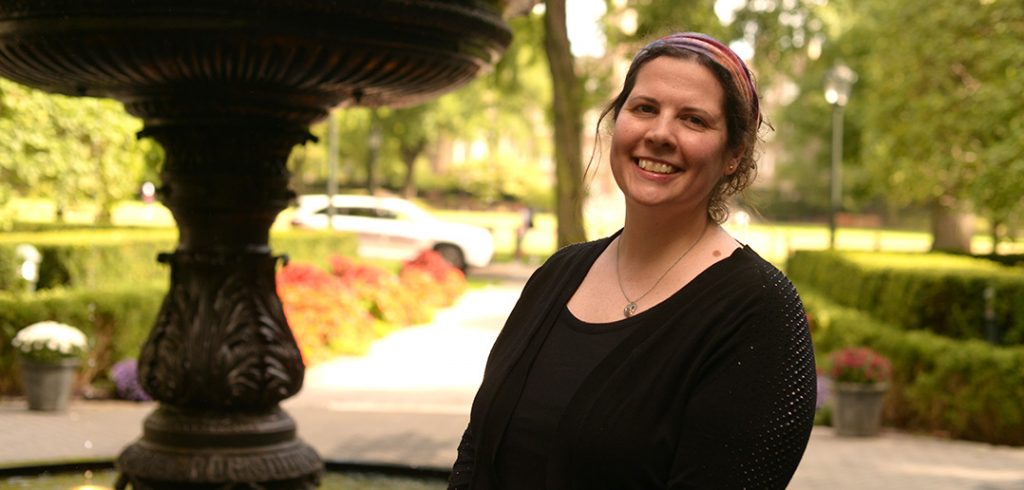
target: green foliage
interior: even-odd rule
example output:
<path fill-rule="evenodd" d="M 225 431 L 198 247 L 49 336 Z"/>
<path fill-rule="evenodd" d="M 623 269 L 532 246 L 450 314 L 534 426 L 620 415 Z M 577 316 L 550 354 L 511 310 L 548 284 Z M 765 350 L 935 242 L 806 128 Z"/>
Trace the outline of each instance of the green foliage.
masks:
<path fill-rule="evenodd" d="M 920 329 L 955 338 L 968 339 L 985 339 L 985 290 L 990 287 L 994 293 L 993 312 L 996 324 L 1003 330 L 1003 343 L 1024 344 L 1024 278 L 1019 269 L 1005 267 L 986 260 L 938 253 L 920 254 L 813 251 L 797 251 L 787 262 L 787 273 L 793 280 L 809 285 L 841 305 L 859 309 L 877 318 L 905 329 Z"/>
<path fill-rule="evenodd" d="M 7 285 L 9 289 L 18 289 L 21 283 L 4 272 L 5 257 L 11 254 L 16 244 L 25 243 L 34 245 L 41 253 L 39 289 L 63 287 L 72 288 L 84 287 L 105 288 L 123 285 L 168 280 L 168 269 L 156 261 L 158 254 L 174 251 L 177 231 L 170 229 L 133 229 L 97 228 L 31 233 L 11 233 L 0 236 L 0 286 Z M 304 230 L 288 230 L 271 233 L 271 245 L 274 252 L 299 260 L 324 262 L 331 254 L 355 255 L 355 237 L 345 234 Z"/>
<path fill-rule="evenodd" d="M 627 43 L 642 44 L 672 32 L 687 31 L 703 32 L 718 38 L 725 38 L 728 33 L 715 14 L 713 0 L 704 0 L 685 2 L 663 2 L 647 0 L 628 0 L 624 5 L 618 2 L 614 3 L 621 5 L 620 12 L 613 13 L 620 15 L 622 10 L 631 9 L 636 12 L 636 29 L 634 33 L 622 32 L 617 25 L 607 26 L 607 36 L 610 44 Z"/>
<path fill-rule="evenodd" d="M 296 260 L 325 266 L 329 263 L 328 258 L 335 255 L 350 256 L 355 256 L 358 244 L 354 236 L 346 233 L 295 229 L 295 230 L 272 231 L 270 242 L 271 248 L 275 254 L 288 256 L 289 260 Z"/>
<path fill-rule="evenodd" d="M 929 202 L 948 196 L 972 201 L 991 209 L 1020 205 L 1021 181 L 1005 177 L 1024 173 L 1024 149 L 1014 142 L 1024 137 L 1024 101 L 1007 94 L 1024 93 L 1024 52 L 1016 48 L 1024 42 L 1024 6 L 1018 2 L 950 2 L 939 5 L 923 0 L 893 1 L 858 2 L 861 20 L 843 41 L 862 45 L 865 55 L 857 60 L 863 77 L 864 157 L 870 171 L 895 201 L 907 202 Z"/>
<path fill-rule="evenodd" d="M 30 295 L 13 295 L 0 292 L 0 394 L 9 394 L 17 390 L 16 357 L 11 341 L 19 329 L 39 321 L 50 320 L 75 326 L 84 332 L 91 344 L 82 377 L 87 382 L 104 375 L 115 362 L 126 357 L 136 357 L 152 325 L 167 286 L 150 283 L 105 289 L 53 290 Z"/>
<path fill-rule="evenodd" d="M 5 135 L 0 141 L 0 202 L 6 203 L 13 193 L 54 198 L 61 208 L 88 199 L 99 204 L 98 221 L 108 223 L 113 202 L 133 195 L 144 175 L 151 175 L 162 155 L 157 145 L 148 140 L 137 140 L 135 135 L 141 128 L 141 122 L 125 113 L 122 107 L 114 101 L 89 98 L 75 98 L 43 93 L 0 78 L 0 134 Z"/>
<path fill-rule="evenodd" d="M 810 317 L 817 356 L 823 359 L 830 352 L 847 346 L 867 346 L 888 357 L 892 361 L 893 375 L 884 413 L 885 424 L 906 429 L 948 434 L 953 437 L 999 444 L 1024 445 L 1024 409 L 1019 402 L 1024 399 L 1024 347 L 998 347 L 974 340 L 955 340 L 924 331 L 905 331 L 854 309 L 839 306 L 803 283 L 797 282 Z"/>
<path fill-rule="evenodd" d="M 21 287 L 23 280 L 21 279 L 19 270 L 21 262 L 17 256 L 14 244 L 0 244 L 0 291 L 5 291 L 17 289 Z"/>
<path fill-rule="evenodd" d="M 405 188 L 410 161 L 414 167 L 413 186 L 426 191 L 442 189 L 447 185 L 433 185 L 439 182 L 455 182 L 457 186 L 465 173 L 484 174 L 494 170 L 495 161 L 511 161 L 527 175 L 543 173 L 539 164 L 551 151 L 551 144 L 545 136 L 545 114 L 551 102 L 551 91 L 542 44 L 543 30 L 536 15 L 525 15 L 508 20 L 514 32 L 513 40 L 502 59 L 490 73 L 483 74 L 459 89 L 427 104 L 403 109 L 347 107 L 335 113 L 339 141 L 339 186 L 349 188 L 366 187 L 370 176 L 369 162 L 372 156 L 369 145 L 371 124 L 378 124 L 382 137 L 373 170 L 380 187 L 397 190 Z M 311 131 L 319 141 L 295 148 L 288 163 L 293 175 L 292 186 L 299 194 L 325 192 L 321 184 L 327 180 L 327 124 L 315 124 Z M 470 192 L 485 198 L 506 193 L 519 198 L 529 194 L 497 186 L 494 179 L 474 179 Z M 476 153 L 482 142 L 487 145 L 483 154 Z"/>

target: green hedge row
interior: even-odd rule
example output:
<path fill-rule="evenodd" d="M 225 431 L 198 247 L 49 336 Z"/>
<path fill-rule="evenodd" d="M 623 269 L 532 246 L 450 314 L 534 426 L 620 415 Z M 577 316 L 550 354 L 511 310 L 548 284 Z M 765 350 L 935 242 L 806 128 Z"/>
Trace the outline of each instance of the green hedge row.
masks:
<path fill-rule="evenodd" d="M 24 233 L 11 233 L 0 236 L 0 291 L 20 290 L 24 285 L 17 274 L 20 263 L 13 252 L 18 244 L 27 243 L 36 247 L 42 256 L 37 288 L 44 289 L 60 287 L 73 288 L 103 288 L 167 279 L 169 271 L 155 260 L 159 253 L 172 251 L 176 247 L 177 231 L 172 229 L 89 229 Z M 356 248 L 354 236 L 345 234 L 300 230 L 273 232 L 271 242 L 274 253 L 305 261 L 318 262 L 333 254 L 354 255 Z"/>
<path fill-rule="evenodd" d="M 152 326 L 167 288 L 166 284 L 151 282 L 147 284 L 134 284 L 106 290 L 86 289 L 68 290 L 58 289 L 18 295 L 0 293 L 0 395 L 20 392 L 20 379 L 16 356 L 11 341 L 18 330 L 37 321 L 52 320 L 79 327 L 91 341 L 89 357 L 83 368 L 82 379 L 87 383 L 98 377 L 104 376 L 112 365 L 123 358 L 136 357 Z"/>
<path fill-rule="evenodd" d="M 991 313 L 1003 344 L 1024 344 L 1024 269 L 1002 266 L 987 260 L 954 255 L 933 253 L 927 254 L 816 251 L 799 251 L 787 260 L 787 275 L 796 282 L 810 286 L 840 304 L 864 311 L 885 322 L 906 329 L 922 329 L 953 338 L 968 339 L 986 339 L 986 289 L 992 288 Z"/>
<path fill-rule="evenodd" d="M 836 304 L 802 283 L 797 283 L 811 320 L 812 336 L 819 359 L 825 359 L 829 352 L 844 346 L 868 346 L 887 356 L 892 361 L 894 379 L 887 395 L 884 415 L 885 425 L 912 430 L 943 434 L 956 438 L 981 441 L 997 444 L 1024 445 L 1024 346 L 1000 347 L 976 340 L 955 340 L 924 331 L 905 331 L 877 320 L 862 312 Z"/>

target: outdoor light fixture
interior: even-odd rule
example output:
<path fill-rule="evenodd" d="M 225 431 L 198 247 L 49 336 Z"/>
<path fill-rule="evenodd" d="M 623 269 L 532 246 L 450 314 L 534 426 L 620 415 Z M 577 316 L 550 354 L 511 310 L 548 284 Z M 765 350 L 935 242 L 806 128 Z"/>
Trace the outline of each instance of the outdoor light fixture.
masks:
<path fill-rule="evenodd" d="M 857 74 L 850 68 L 844 64 L 838 63 L 829 70 L 825 77 L 825 99 L 832 107 L 832 136 L 830 178 L 829 249 L 835 249 L 836 220 L 841 204 L 842 187 L 841 182 L 842 137 L 843 129 L 843 109 L 847 105 L 852 87 L 857 79 Z"/>

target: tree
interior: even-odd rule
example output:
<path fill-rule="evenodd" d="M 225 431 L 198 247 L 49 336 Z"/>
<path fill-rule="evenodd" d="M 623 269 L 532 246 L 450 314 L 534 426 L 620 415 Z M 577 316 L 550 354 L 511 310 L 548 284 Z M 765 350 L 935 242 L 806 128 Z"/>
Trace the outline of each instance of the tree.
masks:
<path fill-rule="evenodd" d="M 547 0 L 544 17 L 545 33 L 544 41 L 551 77 L 553 98 L 552 105 L 556 170 L 556 197 L 557 241 L 559 247 L 586 240 L 582 215 L 582 157 L 581 153 L 582 125 L 581 88 L 576 75 L 574 63 L 567 32 L 565 0 Z"/>
<path fill-rule="evenodd" d="M 1019 2 L 949 2 L 869 0 L 856 2 L 859 13 L 856 25 L 838 41 L 851 46 L 862 76 L 858 96 L 863 99 L 863 139 L 861 157 L 877 186 L 896 204 L 927 203 L 932 209 L 933 250 L 969 251 L 971 228 L 965 218 L 972 210 L 984 211 L 997 220 L 1004 219 L 1021 208 L 1021 196 L 1024 192 L 1024 121 L 1024 100 L 1016 94 L 1024 94 L 1024 50 L 1024 6 Z"/>
<path fill-rule="evenodd" d="M 156 168 L 160 155 L 157 145 L 149 140 L 137 140 L 135 135 L 142 127 L 141 122 L 125 113 L 120 104 L 111 100 L 88 98 L 74 98 L 44 93 L 0 79 L 0 135 L 0 174 L 6 193 L 53 198 L 57 203 L 58 211 L 69 205 L 88 200 L 94 202 L 98 209 L 95 219 L 99 223 L 110 223 L 112 204 L 135 193 L 144 174 Z"/>

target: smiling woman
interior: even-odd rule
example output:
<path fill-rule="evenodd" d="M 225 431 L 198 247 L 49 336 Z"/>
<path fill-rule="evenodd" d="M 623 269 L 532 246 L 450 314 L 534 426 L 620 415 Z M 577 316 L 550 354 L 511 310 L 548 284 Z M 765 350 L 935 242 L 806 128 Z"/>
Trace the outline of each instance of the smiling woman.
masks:
<path fill-rule="evenodd" d="M 788 279 L 749 247 L 732 238 L 720 225 L 729 214 L 725 199 L 748 186 L 755 173 L 754 149 L 761 123 L 756 87 L 743 61 L 727 47 L 704 34 L 686 33 L 665 36 L 642 49 L 633 60 L 621 91 L 604 112 L 614 123 L 609 163 L 627 207 L 622 229 L 607 238 L 562 248 L 533 274 L 493 347 L 453 469 L 449 489 L 580 489 L 785 488 L 797 467 L 810 435 L 816 398 L 813 353 L 802 302 Z"/>

